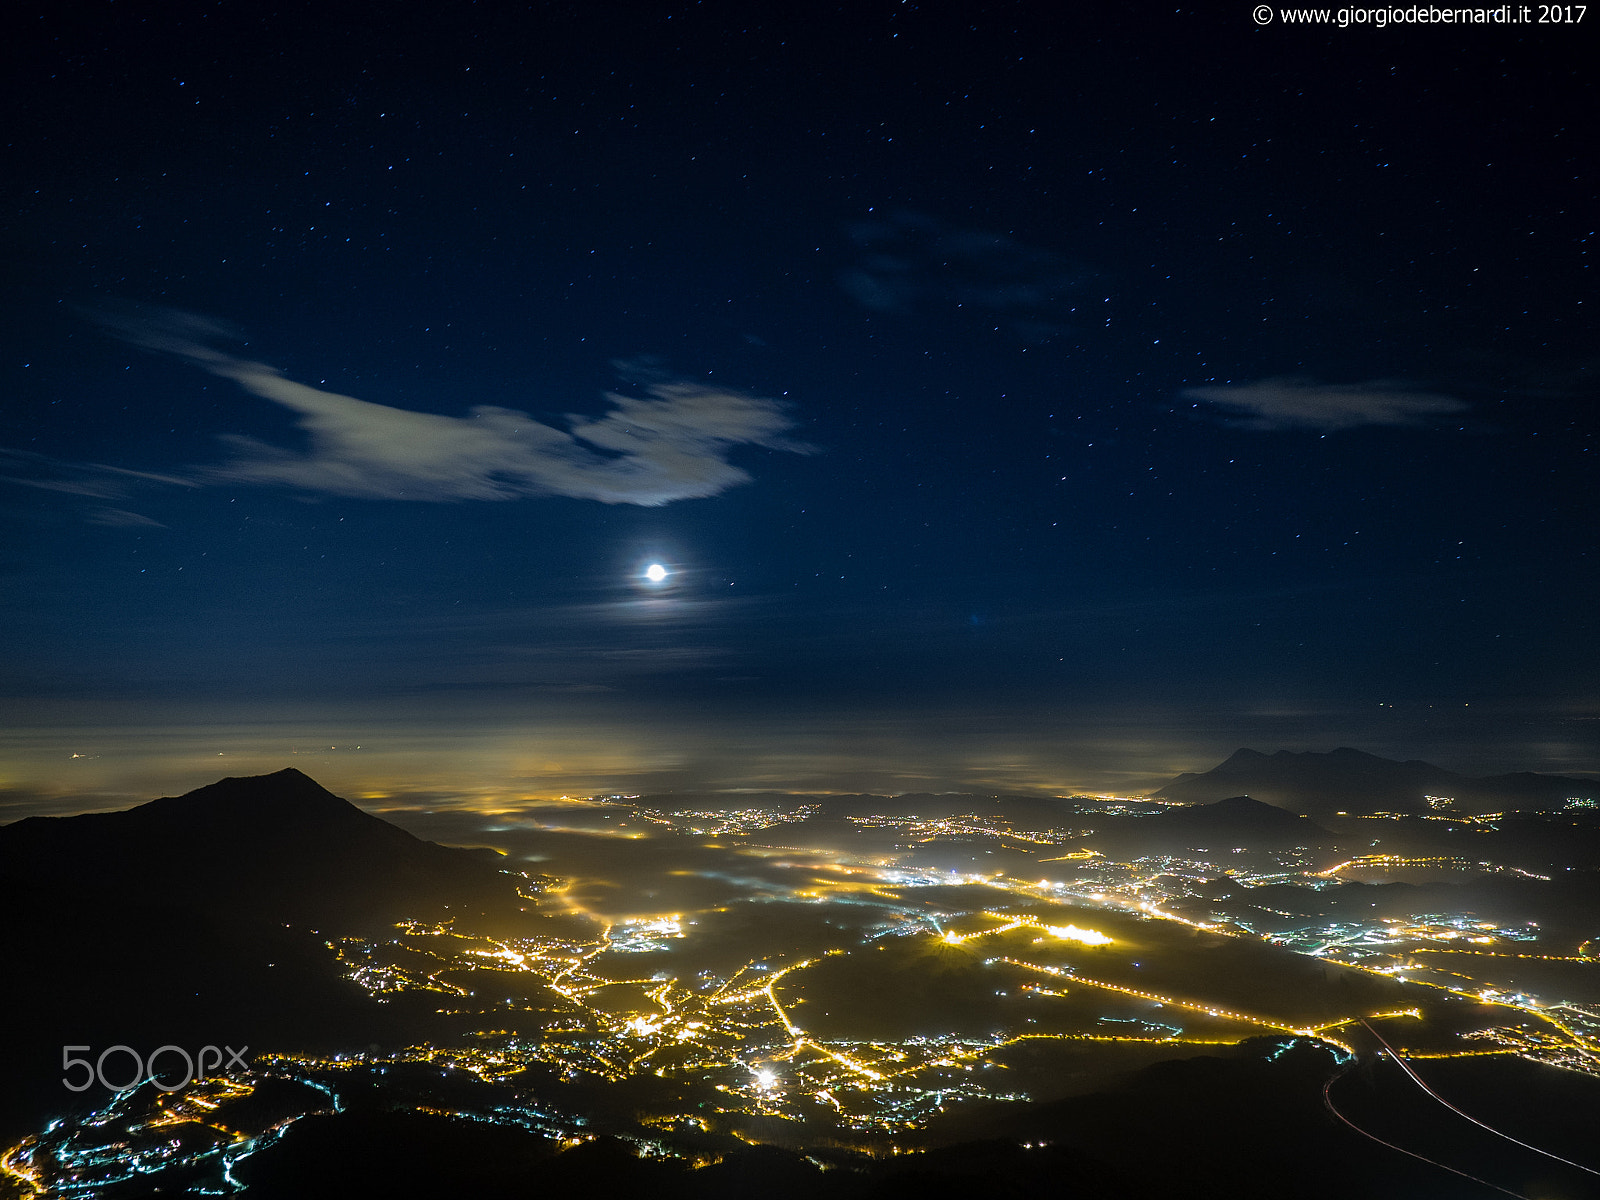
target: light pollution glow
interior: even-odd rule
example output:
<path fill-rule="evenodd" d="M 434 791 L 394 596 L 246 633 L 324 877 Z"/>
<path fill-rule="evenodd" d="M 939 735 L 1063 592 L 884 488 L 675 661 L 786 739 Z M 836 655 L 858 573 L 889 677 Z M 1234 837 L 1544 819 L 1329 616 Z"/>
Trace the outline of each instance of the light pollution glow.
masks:
<path fill-rule="evenodd" d="M 1130 772 L 1109 766 L 1110 750 L 1049 743 L 981 745 L 983 729 L 963 737 L 957 718 L 904 727 L 862 720 L 754 719 L 700 722 L 536 717 L 514 725 L 424 724 L 413 719 L 370 719 L 348 713 L 216 722 L 193 719 L 159 725 L 130 713 L 128 721 L 9 728 L 0 738 L 0 822 L 30 815 L 122 808 L 162 795 L 179 794 L 225 777 L 265 774 L 294 765 L 333 791 L 379 813 L 419 807 L 483 814 L 518 811 L 529 803 L 600 794 L 699 790 L 899 793 L 965 791 L 1057 795 L 1120 790 Z M 1155 787 L 1162 775 L 1203 763 L 1204 750 L 1175 760 L 1163 748 L 1121 743 L 1124 761 L 1152 764 L 1136 781 Z"/>
<path fill-rule="evenodd" d="M 56 700 L 0 709 L 0 821 L 125 807 L 234 776 L 264 774 L 295 765 L 333 791 L 375 811 L 436 810 L 490 815 L 564 797 L 677 791 L 783 791 L 820 793 L 1142 794 L 1184 771 L 1207 770 L 1241 744 L 1294 745 L 1287 728 L 1274 733 L 1271 721 L 1224 733 L 1225 715 L 1208 726 L 1180 713 L 1108 708 L 1099 714 L 957 708 L 909 713 L 835 706 L 824 713 L 803 707 L 757 713 L 688 705 L 630 709 L 615 697 L 561 696 L 514 704 L 484 696 L 423 694 L 370 706 L 224 702 L 208 705 Z M 1524 761 L 1484 762 L 1482 770 L 1532 767 L 1555 774 L 1568 765 L 1563 747 L 1541 742 Z M 1431 759 L 1459 771 L 1471 757 L 1465 751 Z"/>

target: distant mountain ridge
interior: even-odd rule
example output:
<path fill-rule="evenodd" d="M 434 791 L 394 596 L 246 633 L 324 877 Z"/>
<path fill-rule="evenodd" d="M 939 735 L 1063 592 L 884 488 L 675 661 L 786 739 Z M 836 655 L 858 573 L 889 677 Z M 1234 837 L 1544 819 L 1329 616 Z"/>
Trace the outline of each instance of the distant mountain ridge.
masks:
<path fill-rule="evenodd" d="M 1334 844 L 1338 836 L 1307 818 L 1245 795 L 1235 795 L 1210 803 L 1181 806 L 1148 815 L 1122 815 L 1103 820 L 1086 837 L 1088 846 L 1113 856 L 1183 849 L 1246 846 L 1254 849 L 1304 847 Z"/>
<path fill-rule="evenodd" d="M 1600 783 L 1590 780 L 1525 772 L 1478 778 L 1458 774 L 1419 760 L 1396 761 L 1346 747 L 1325 753 L 1281 751 L 1268 755 L 1245 747 L 1208 772 L 1181 774 L 1151 796 L 1191 804 L 1211 803 L 1240 793 L 1305 816 L 1326 817 L 1340 812 L 1365 813 L 1384 811 L 1415 813 L 1430 811 L 1426 796 L 1452 797 L 1456 811 L 1473 812 L 1507 809 L 1560 809 L 1569 797 L 1600 799 Z"/>
<path fill-rule="evenodd" d="M 1201 831 L 1230 832 L 1246 839 L 1268 837 L 1294 836 L 1310 839 L 1332 839 L 1334 835 L 1307 817 L 1288 812 L 1284 808 L 1260 801 L 1248 795 L 1238 795 L 1209 803 L 1176 808 L 1142 819 L 1147 827 Z"/>

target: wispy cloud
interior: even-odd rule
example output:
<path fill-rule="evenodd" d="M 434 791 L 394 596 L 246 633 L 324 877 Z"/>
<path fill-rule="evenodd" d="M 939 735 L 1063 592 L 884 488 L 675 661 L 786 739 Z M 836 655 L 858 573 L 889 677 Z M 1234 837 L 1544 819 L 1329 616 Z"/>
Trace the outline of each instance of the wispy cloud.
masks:
<path fill-rule="evenodd" d="M 140 484 L 152 483 L 190 487 L 196 486 L 192 481 L 171 475 L 131 470 L 98 463 L 73 462 L 34 452 L 0 448 L 0 479 L 23 486 L 99 499 L 119 499 L 127 496 Z"/>
<path fill-rule="evenodd" d="M 94 316 L 124 340 L 186 360 L 294 412 L 311 440 L 309 450 L 292 450 L 242 436 L 226 436 L 237 457 L 204 472 L 213 478 L 289 487 L 324 495 L 428 501 L 503 500 L 534 496 L 556 496 L 649 506 L 712 496 L 750 480 L 748 472 L 727 460 L 738 445 L 804 453 L 811 448 L 786 436 L 795 424 L 783 402 L 687 380 L 654 379 L 640 384 L 641 396 L 606 393 L 609 411 L 598 417 L 567 414 L 561 426 L 544 423 L 521 411 L 489 405 L 473 406 L 469 416 L 448 416 L 400 409 L 296 383 L 271 366 L 225 353 L 210 343 L 231 335 L 221 323 L 187 313 L 166 311 Z"/>
<path fill-rule="evenodd" d="M 167 528 L 162 523 L 146 516 L 129 510 L 109 507 L 98 507 L 87 512 L 84 519 L 90 523 L 113 528 Z"/>
<path fill-rule="evenodd" d="M 873 311 L 906 313 L 928 306 L 971 309 L 1028 341 L 1043 341 L 1070 329 L 1085 280 L 1084 273 L 1055 252 L 1031 246 L 1002 233 L 956 227 L 925 214 L 903 211 L 882 219 L 860 223 L 851 229 L 852 239 L 862 254 L 857 264 L 839 275 L 839 282 L 858 303 Z"/>
<path fill-rule="evenodd" d="M 1307 379 L 1280 377 L 1239 385 L 1213 385 L 1184 389 L 1182 396 L 1226 409 L 1228 423 L 1254 430 L 1311 430 L 1329 432 L 1367 426 L 1422 426 L 1433 419 L 1463 412 L 1469 406 L 1454 397 L 1414 389 L 1403 383 L 1383 380 L 1348 384 L 1326 384 Z"/>
<path fill-rule="evenodd" d="M 193 481 L 172 475 L 135 471 L 97 463 L 68 461 L 34 452 L 0 448 L 0 481 L 90 501 L 124 501 L 151 485 L 194 487 Z M 161 522 L 124 508 L 88 503 L 79 507 L 79 515 L 89 523 L 112 527 L 164 527 Z"/>

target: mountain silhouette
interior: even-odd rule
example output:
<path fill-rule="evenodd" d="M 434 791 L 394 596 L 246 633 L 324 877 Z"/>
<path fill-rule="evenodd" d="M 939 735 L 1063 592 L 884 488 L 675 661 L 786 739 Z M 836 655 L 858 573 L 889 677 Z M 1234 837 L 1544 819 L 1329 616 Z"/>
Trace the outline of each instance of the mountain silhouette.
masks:
<path fill-rule="evenodd" d="M 34 909 L 53 904 L 65 909 L 97 904 L 107 896 L 136 898 L 161 884 L 205 897 L 205 907 L 278 922 L 349 923 L 353 918 L 410 916 L 452 901 L 486 903 L 507 890 L 494 852 L 452 849 L 422 840 L 330 793 L 298 770 L 290 768 L 268 775 L 225 779 L 180 796 L 159 799 L 126 811 L 59 818 L 33 817 L 0 828 L 0 894 Z"/>
<path fill-rule="evenodd" d="M 1180 830 L 1204 833 L 1226 834 L 1245 844 L 1255 846 L 1287 837 L 1301 839 L 1304 845 L 1319 840 L 1331 840 L 1335 835 L 1307 818 L 1245 795 L 1236 795 L 1211 803 L 1175 808 L 1145 819 L 1142 824 L 1153 830 Z"/>
<path fill-rule="evenodd" d="M 342 974 L 328 943 L 339 936 L 378 937 L 397 920 L 512 915 L 519 909 L 516 886 L 493 851 L 455 849 L 423 841 L 330 793 L 297 770 L 231 779 L 120 812 L 26 819 L 0 828 L 0 956 L 8 981 L 0 993 L 0 1060 L 9 1082 L 0 1092 L 0 1141 L 35 1125 L 55 1107 L 97 1098 L 93 1090 L 77 1098 L 61 1086 L 62 1045 L 126 1045 L 145 1052 L 165 1043 L 192 1050 L 206 1044 L 308 1049 L 408 1042 L 427 1037 L 441 1018 L 433 1005 L 378 1004 Z"/>
<path fill-rule="evenodd" d="M 1298 814 L 1327 817 L 1339 812 L 1366 813 L 1385 811 L 1413 813 L 1428 811 L 1427 795 L 1452 797 L 1456 809 L 1468 812 L 1514 808 L 1559 809 L 1568 797 L 1600 797 L 1600 785 L 1591 780 L 1523 773 L 1474 779 L 1419 760 L 1397 762 L 1350 748 L 1339 748 L 1327 753 L 1279 751 L 1271 755 L 1242 748 L 1209 772 L 1181 774 L 1151 796 L 1192 804 L 1212 802 L 1242 793 Z"/>
<path fill-rule="evenodd" d="M 1091 847 L 1112 855 L 1134 855 L 1159 850 L 1227 846 L 1246 846 L 1257 849 L 1323 845 L 1335 842 L 1337 836 L 1309 819 L 1245 795 L 1234 795 L 1212 803 L 1187 805 L 1150 815 L 1116 817 L 1101 821 L 1087 839 Z"/>

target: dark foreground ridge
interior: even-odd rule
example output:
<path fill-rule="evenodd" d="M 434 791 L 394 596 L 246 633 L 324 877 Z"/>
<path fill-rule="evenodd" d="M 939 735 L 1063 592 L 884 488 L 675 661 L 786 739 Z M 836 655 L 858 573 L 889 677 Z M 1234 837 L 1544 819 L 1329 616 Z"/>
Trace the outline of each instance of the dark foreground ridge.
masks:
<path fill-rule="evenodd" d="M 41 1095 L 60 1103 L 62 1045 L 306 1045 L 363 1045 L 405 1032 L 425 1034 L 428 1016 L 379 1005 L 330 969 L 323 934 L 381 928 L 403 918 L 505 914 L 518 910 L 515 882 L 492 851 L 455 849 L 424 841 L 330 793 L 292 767 L 269 775 L 229 779 L 123 811 L 58 818 L 34 817 L 0 827 L 0 947 L 8 982 L 0 1008 L 0 1060 L 9 1082 L 0 1097 L 0 1137 L 27 1131 Z"/>

